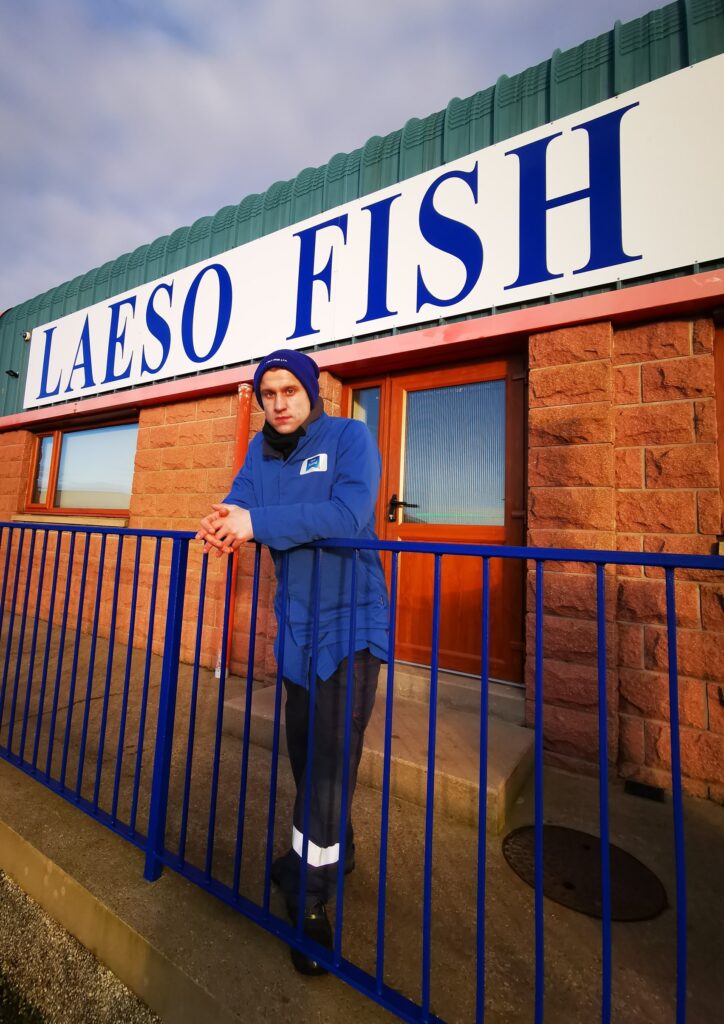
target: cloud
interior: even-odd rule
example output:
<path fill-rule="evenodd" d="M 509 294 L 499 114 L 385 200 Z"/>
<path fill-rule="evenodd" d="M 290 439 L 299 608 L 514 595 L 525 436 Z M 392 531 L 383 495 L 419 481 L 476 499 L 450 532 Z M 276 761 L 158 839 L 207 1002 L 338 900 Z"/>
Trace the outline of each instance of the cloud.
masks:
<path fill-rule="evenodd" d="M 243 197 L 363 144 L 368 137 L 398 129 L 410 118 L 442 109 L 453 96 L 466 96 L 549 56 L 556 46 L 567 47 L 610 28 L 617 13 L 626 20 L 646 10 L 647 0 L 612 0 L 599 6 L 563 0 L 555 8 L 555 21 L 545 0 L 370 0 L 365 4 L 339 4 L 338 0 L 218 0 L 202 5 L 193 0 L 108 0 L 100 4 L 92 0 L 26 0 L 5 10 L 0 45 L 0 138 L 0 309 L 14 304 Z"/>

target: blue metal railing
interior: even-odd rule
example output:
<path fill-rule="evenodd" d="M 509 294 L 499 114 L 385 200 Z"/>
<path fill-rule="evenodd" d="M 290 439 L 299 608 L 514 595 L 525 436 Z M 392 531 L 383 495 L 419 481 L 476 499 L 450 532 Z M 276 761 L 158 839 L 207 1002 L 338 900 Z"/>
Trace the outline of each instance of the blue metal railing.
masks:
<path fill-rule="evenodd" d="M 491 580 L 491 558 L 531 561 L 535 569 L 535 772 L 534 1021 L 544 1021 L 545 947 L 543 900 L 543 717 L 545 680 L 543 651 L 545 563 L 568 561 L 595 565 L 597 633 L 599 821 L 602 852 L 601 1021 L 611 1021 L 612 957 L 609 823 L 605 566 L 630 565 L 663 568 L 665 577 L 671 741 L 671 778 L 676 878 L 676 1021 L 685 1022 L 687 954 L 686 882 L 679 728 L 675 568 L 722 572 L 724 558 L 536 548 L 335 540 L 315 545 L 312 599 L 313 636 L 307 764 L 313 755 L 317 651 L 320 614 L 320 563 L 329 547 L 351 549 L 352 608 L 344 726 L 344 766 L 339 863 L 345 864 L 353 690 L 352 659 L 356 645 L 354 607 L 360 550 L 390 551 L 390 640 L 383 745 L 374 967 L 366 969 L 343 956 L 345 872 L 338 875 L 333 949 L 312 946 L 303 934 L 301 916 L 291 925 L 272 911 L 271 874 L 280 789 L 279 766 L 285 623 L 281 622 L 267 781 L 262 802 L 248 797 L 258 791 L 258 767 L 250 757 L 259 640 L 257 627 L 262 573 L 261 552 L 257 546 L 251 581 L 240 762 L 231 800 L 223 748 L 227 677 L 232 562 L 212 563 L 191 545 L 191 533 L 11 523 L 0 525 L 0 667 L 0 755 L 146 852 L 145 878 L 158 878 L 164 866 L 172 868 L 290 944 L 308 952 L 344 980 L 406 1021 L 442 1021 L 432 1010 L 433 942 L 433 870 L 442 562 L 448 556 L 475 558 L 481 563 L 481 669 L 474 993 L 474 1020 L 484 1021 L 486 1009 L 486 818 Z M 386 961 L 395 661 L 400 555 L 412 552 L 433 555 L 432 641 L 422 882 L 421 976 L 419 1000 L 386 984 Z M 311 792 L 307 783 L 304 801 L 300 906 L 304 906 Z M 218 679 L 201 664 L 211 636 L 221 646 Z M 242 892 L 247 876 L 254 876 L 262 897 L 256 901 Z M 281 606 L 285 608 L 289 561 L 284 557 L 280 576 Z"/>

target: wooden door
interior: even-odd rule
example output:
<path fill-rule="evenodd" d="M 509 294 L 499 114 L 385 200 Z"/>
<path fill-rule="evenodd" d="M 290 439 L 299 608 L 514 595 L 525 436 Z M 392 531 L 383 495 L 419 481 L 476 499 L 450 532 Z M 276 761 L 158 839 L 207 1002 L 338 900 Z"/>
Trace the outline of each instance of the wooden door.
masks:
<path fill-rule="evenodd" d="M 378 511 L 378 533 L 382 539 L 427 542 L 518 545 L 524 543 L 524 368 L 519 357 L 505 357 L 461 367 L 448 367 L 367 382 L 351 389 L 351 414 L 366 420 L 378 439 L 383 457 L 383 474 Z M 480 674 L 482 563 L 478 558 L 446 556 L 442 559 L 440 642 L 440 668 Z M 507 681 L 522 682 L 524 566 L 518 561 L 491 559 L 490 676 Z M 400 558 L 397 639 L 397 658 L 402 661 L 429 665 L 432 637 L 433 591 L 433 555 L 404 553 Z"/>

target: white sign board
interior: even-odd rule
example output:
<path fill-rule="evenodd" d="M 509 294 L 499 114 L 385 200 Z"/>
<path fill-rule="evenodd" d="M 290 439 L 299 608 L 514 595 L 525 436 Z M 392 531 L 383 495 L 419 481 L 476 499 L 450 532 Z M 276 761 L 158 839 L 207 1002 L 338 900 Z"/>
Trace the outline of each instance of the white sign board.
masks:
<path fill-rule="evenodd" d="M 711 114 L 724 100 L 724 54 L 659 79 L 647 85 L 176 272 L 33 330 L 24 404 L 27 409 L 255 359 L 279 347 L 301 348 L 606 284 L 716 259 L 724 256 L 724 133 L 715 129 Z"/>

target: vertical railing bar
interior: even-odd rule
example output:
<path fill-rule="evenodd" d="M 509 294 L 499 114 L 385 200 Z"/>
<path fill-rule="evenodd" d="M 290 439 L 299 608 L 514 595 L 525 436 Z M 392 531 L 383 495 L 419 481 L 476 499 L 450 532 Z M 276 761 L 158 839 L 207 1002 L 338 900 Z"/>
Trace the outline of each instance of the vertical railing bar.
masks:
<path fill-rule="evenodd" d="M 156 537 L 154 556 L 154 563 L 149 611 L 149 622 L 144 669 L 144 675 L 138 731 L 138 736 L 131 812 L 129 824 L 131 835 L 135 835 L 145 736 L 145 726 L 147 714 L 149 688 L 155 626 L 155 613 L 156 609 L 162 538 Z"/>
<path fill-rule="evenodd" d="M 8 729 L 7 751 L 12 754 L 12 741 L 14 730 L 22 662 L 28 611 L 36 537 L 36 532 L 32 530 L 30 549 L 27 566 L 21 622 L 17 653 Z"/>
<path fill-rule="evenodd" d="M 119 797 L 129 696 L 131 671 L 133 658 L 133 642 L 137 604 L 137 593 L 140 568 L 141 538 L 137 536 L 136 541 L 129 621 L 126 662 L 123 690 L 121 704 L 121 712 L 117 745 L 117 755 L 111 815 L 112 824 L 116 824 Z"/>
<path fill-rule="evenodd" d="M 109 629 L 109 636 L 106 675 L 103 696 L 95 779 L 93 797 L 93 811 L 97 812 L 99 802 L 108 713 L 113 672 L 113 658 L 115 650 L 115 637 L 122 558 L 124 538 L 122 534 L 117 534 L 118 539 L 116 553 L 116 563 Z"/>
<path fill-rule="evenodd" d="M 214 849 L 222 738 L 223 734 L 223 712 L 226 686 L 229 620 L 231 603 L 231 588 L 233 580 L 232 559 L 228 558 L 225 589 L 224 615 L 223 619 L 219 686 L 217 706 L 216 731 L 212 770 L 211 791 L 205 869 L 206 880 L 211 881 Z"/>
<path fill-rule="evenodd" d="M 427 782 L 423 895 L 422 976 L 421 1020 L 426 1023 L 430 1018 L 432 889 L 433 829 L 435 781 L 436 738 L 440 619 L 441 571 L 442 555 L 434 554 L 434 573 L 432 639 L 430 681 Z"/>
<path fill-rule="evenodd" d="M 0 545 L 7 529 L 7 545 L 5 553 L 5 562 L 3 576 L 2 594 L 0 598 L 0 636 L 1 638 L 5 612 L 5 604 L 9 574 L 9 567 L 13 541 L 15 532 L 12 526 L 5 527 L 4 523 L 0 529 Z"/>
<path fill-rule="evenodd" d="M 347 823 L 349 815 L 350 756 L 351 729 L 355 680 L 355 662 L 357 602 L 357 575 L 359 552 L 356 548 L 352 553 L 350 616 L 347 674 L 347 687 L 345 707 L 345 721 L 343 745 L 342 785 L 340 815 L 339 854 L 337 878 L 336 913 L 333 954 L 335 966 L 339 968 L 341 961 L 341 948 L 342 942 L 344 887 L 347 840 Z"/>
<path fill-rule="evenodd" d="M 181 863 L 185 864 L 185 858 L 190 800 L 197 706 L 201 651 L 208 565 L 208 554 L 204 554 L 202 558 L 201 573 L 199 585 L 199 599 L 190 703 L 184 786 L 181 820 L 179 836 L 179 856 Z"/>
<path fill-rule="evenodd" d="M 16 559 L 15 572 L 11 602 L 10 618 L 8 627 L 2 684 L 0 695 L 0 731 L 2 728 L 9 666 L 14 629 L 14 625 L 17 606 L 17 596 L 19 587 L 20 571 L 25 535 L 25 531 L 21 529 Z"/>
<path fill-rule="evenodd" d="M 686 1017 L 687 952 L 687 911 L 683 805 L 681 777 L 680 722 L 679 710 L 677 633 L 675 591 L 675 569 L 667 567 L 665 571 L 666 584 L 667 629 L 671 749 L 672 799 L 674 825 L 677 925 L 677 971 L 676 986 L 677 990 L 676 1017 L 677 1024 L 684 1024 Z"/>
<path fill-rule="evenodd" d="M 296 929 L 297 938 L 302 941 L 307 889 L 309 830 L 309 821 L 311 813 L 311 799 L 313 784 L 316 711 L 317 673 L 319 635 L 321 587 L 321 549 L 315 548 L 313 556 L 313 583 L 312 645 L 309 682 L 309 700 L 307 746 L 305 768 L 305 787 L 302 824 L 302 844 Z"/>
<path fill-rule="evenodd" d="M 82 619 L 86 586 L 87 569 L 89 558 L 91 535 L 89 531 L 84 534 L 85 539 L 76 618 L 76 632 L 70 676 L 68 703 L 63 746 L 60 779 L 61 792 L 65 790 L 65 784 L 70 743 L 71 728 L 74 709 L 76 685 L 76 679 L 82 629 Z"/>
<path fill-rule="evenodd" d="M 92 623 L 92 635 L 86 689 L 76 782 L 75 793 L 76 800 L 80 799 L 81 793 L 90 711 L 95 662 L 95 656 L 99 625 L 104 566 L 107 534 L 103 533 L 101 537 L 101 544 L 99 553 L 98 570 L 94 616 Z"/>
<path fill-rule="evenodd" d="M 52 766 L 52 755 L 54 743 L 63 666 L 65 658 L 65 641 L 70 602 L 72 579 L 72 569 L 76 536 L 76 532 L 71 532 L 69 542 L 65 592 L 62 618 L 58 646 L 57 668 L 52 701 L 45 774 L 50 778 Z M 59 548 L 62 541 L 62 533 L 57 540 Z"/>
<path fill-rule="evenodd" d="M 535 708 L 534 712 L 535 728 L 534 744 L 535 824 L 535 941 L 536 958 L 535 971 L 535 1024 L 542 1024 L 544 1007 L 544 956 L 543 885 L 543 625 L 544 593 L 543 562 L 536 558 L 535 637 Z"/>
<path fill-rule="evenodd" d="M 165 630 L 165 639 L 160 688 L 157 725 L 152 772 L 144 878 L 148 881 L 156 881 L 162 873 L 167 819 L 168 801 L 177 692 L 189 543 L 187 539 L 174 537 L 172 543 Z"/>
<path fill-rule="evenodd" d="M 287 606 L 288 576 L 288 552 L 284 552 L 282 556 L 281 575 L 279 587 L 280 607 L 280 619 L 278 627 L 278 653 L 272 742 L 266 847 L 263 902 L 264 915 L 269 915 L 275 822 L 281 711 Z"/>
<path fill-rule="evenodd" d="M 45 699 L 53 629 L 58 576 L 59 571 L 62 536 L 60 530 L 54 531 L 56 535 L 56 543 L 48 615 L 41 680 L 38 703 L 38 709 L 33 747 L 32 768 L 35 773 L 37 769 L 41 732 L 45 706 Z"/>
<path fill-rule="evenodd" d="M 479 741 L 480 758 L 479 771 L 477 903 L 476 1007 L 476 1023 L 482 1024 L 485 1014 L 485 935 L 487 800 L 488 722 L 489 692 L 489 624 L 490 602 L 490 559 L 485 556 L 482 560 L 482 613 L 481 636 L 481 687 Z"/>
<path fill-rule="evenodd" d="M 390 613 L 384 745 L 381 820 L 377 926 L 376 991 L 378 995 L 382 993 L 384 981 L 385 931 L 386 908 L 387 868 L 391 765 L 392 732 L 394 689 L 397 602 L 398 576 L 398 562 L 399 552 L 392 552 L 390 592 Z"/>
<path fill-rule="evenodd" d="M 39 567 L 35 606 L 35 618 L 32 636 L 26 687 L 25 703 L 22 722 L 21 739 L 19 751 L 19 759 L 22 764 L 24 757 L 28 726 L 37 643 L 46 559 L 49 536 L 49 531 L 44 531 L 43 542 Z"/>
<path fill-rule="evenodd" d="M 239 890 L 244 834 L 245 808 L 248 778 L 248 769 L 255 655 L 255 645 L 259 590 L 261 555 L 260 546 L 256 545 L 250 618 L 244 725 L 237 825 L 237 834 L 234 860 L 233 891 L 236 896 Z"/>
<path fill-rule="evenodd" d="M 600 827 L 602 919 L 602 992 L 601 1015 L 602 1024 L 610 1024 L 611 1014 L 611 976 L 612 958 L 611 935 L 611 895 L 608 778 L 607 681 L 607 641 L 605 591 L 605 566 L 599 562 L 596 566 L 597 588 L 598 700 L 599 730 L 599 805 Z"/>

